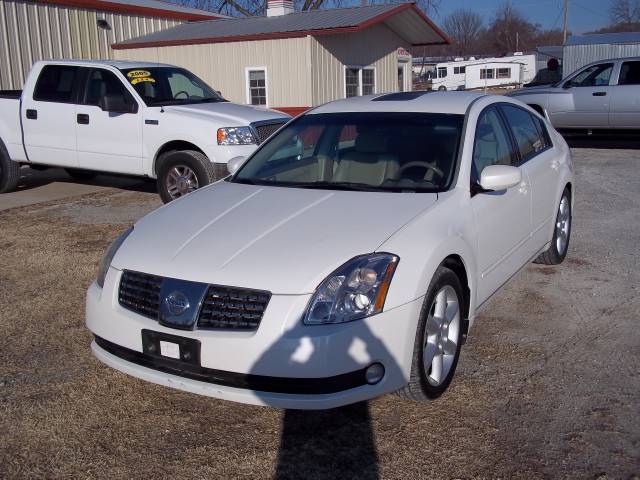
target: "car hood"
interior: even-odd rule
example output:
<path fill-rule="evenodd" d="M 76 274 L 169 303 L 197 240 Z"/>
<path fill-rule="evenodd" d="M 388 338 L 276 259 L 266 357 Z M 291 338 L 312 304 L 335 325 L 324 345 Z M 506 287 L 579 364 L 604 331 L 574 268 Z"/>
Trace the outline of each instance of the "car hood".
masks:
<path fill-rule="evenodd" d="M 374 251 L 397 230 L 436 202 L 437 194 L 421 193 L 361 192 L 254 186 L 222 181 L 194 192 L 151 213 L 139 221 L 114 258 L 111 265 L 118 269 L 127 269 L 163 276 L 207 283 L 268 290 L 275 294 L 299 294 L 312 293 L 321 281 L 334 270 L 352 257 Z"/>
<path fill-rule="evenodd" d="M 284 113 L 269 109 L 237 104 L 229 102 L 216 102 L 214 103 L 206 103 L 164 107 L 165 112 L 172 114 L 187 115 L 193 117 L 198 117 L 205 120 L 215 120 L 223 123 L 228 126 L 240 126 L 247 125 L 253 122 L 269 120 L 275 120 L 288 121 L 291 117 Z"/>
<path fill-rule="evenodd" d="M 561 88 L 549 86 L 539 86 L 537 87 L 530 87 L 517 90 L 513 92 L 508 93 L 507 96 L 511 97 L 515 97 L 533 94 L 549 94 L 562 93 L 566 91 Z"/>

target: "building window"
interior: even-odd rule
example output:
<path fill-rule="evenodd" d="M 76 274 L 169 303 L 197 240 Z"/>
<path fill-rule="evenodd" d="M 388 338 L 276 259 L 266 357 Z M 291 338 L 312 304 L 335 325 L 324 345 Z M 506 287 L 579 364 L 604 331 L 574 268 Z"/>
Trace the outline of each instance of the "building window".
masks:
<path fill-rule="evenodd" d="M 371 67 L 359 68 L 361 67 L 345 67 L 345 98 L 348 98 L 360 95 L 367 95 L 375 93 L 375 69 Z"/>
<path fill-rule="evenodd" d="M 495 70 L 493 69 L 481 69 L 480 72 L 480 79 L 493 79 Z"/>
<path fill-rule="evenodd" d="M 497 71 L 497 78 L 510 78 L 511 74 L 511 72 L 510 68 L 498 68 Z"/>
<path fill-rule="evenodd" d="M 454 67 L 454 74 L 465 74 L 466 72 L 466 66 L 463 66 L 459 67 Z"/>
<path fill-rule="evenodd" d="M 247 68 L 247 103 L 253 105 L 268 105 L 267 96 L 267 75 L 266 68 Z"/>
<path fill-rule="evenodd" d="M 447 67 L 438 67 L 437 70 L 437 77 L 439 78 L 443 78 L 447 77 Z"/>

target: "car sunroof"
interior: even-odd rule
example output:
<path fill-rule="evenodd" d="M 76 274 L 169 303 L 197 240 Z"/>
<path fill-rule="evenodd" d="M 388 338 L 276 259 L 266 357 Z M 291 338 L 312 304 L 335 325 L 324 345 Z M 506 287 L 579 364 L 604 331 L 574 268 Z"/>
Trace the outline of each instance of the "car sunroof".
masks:
<path fill-rule="evenodd" d="M 428 91 L 414 91 L 410 92 L 400 92 L 382 95 L 371 100 L 373 101 L 407 101 L 415 99 L 420 97 L 429 93 Z"/>

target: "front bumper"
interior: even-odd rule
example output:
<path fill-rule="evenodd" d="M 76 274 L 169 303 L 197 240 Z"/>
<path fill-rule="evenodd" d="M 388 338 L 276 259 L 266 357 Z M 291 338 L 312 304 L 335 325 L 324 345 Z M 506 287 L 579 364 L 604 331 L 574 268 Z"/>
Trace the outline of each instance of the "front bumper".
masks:
<path fill-rule="evenodd" d="M 254 144 L 250 145 L 222 145 L 212 144 L 205 147 L 204 152 L 212 163 L 226 164 L 231 159 L 238 156 L 249 157 L 257 148 L 259 146 Z"/>
<path fill-rule="evenodd" d="M 417 322 L 422 302 L 422 298 L 363 320 L 340 325 L 304 326 L 300 321 L 310 295 L 273 296 L 258 329 L 254 332 L 208 331 L 180 331 L 162 326 L 154 320 L 143 317 L 123 308 L 117 303 L 117 286 L 121 273 L 111 267 L 107 275 L 104 290 L 93 284 L 87 293 L 87 325 L 97 338 L 92 344 L 93 353 L 100 360 L 110 366 L 133 376 L 155 383 L 203 395 L 245 403 L 295 409 L 324 409 L 362 401 L 396 390 L 406 384 L 410 371 Z M 176 361 L 154 358 L 143 353 L 142 329 L 199 340 L 201 346 L 199 366 L 182 365 Z M 382 363 L 386 373 L 380 382 L 371 385 L 366 383 L 364 372 L 372 363 Z"/>

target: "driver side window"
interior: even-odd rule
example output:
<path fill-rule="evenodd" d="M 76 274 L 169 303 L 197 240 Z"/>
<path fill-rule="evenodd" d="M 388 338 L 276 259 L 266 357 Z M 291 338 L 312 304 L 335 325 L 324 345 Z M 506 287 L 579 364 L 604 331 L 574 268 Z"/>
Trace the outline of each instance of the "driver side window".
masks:
<path fill-rule="evenodd" d="M 572 78 L 569 82 L 569 85 L 573 87 L 584 87 L 605 86 L 609 85 L 609 81 L 613 70 L 613 64 L 611 63 L 594 65 L 585 69 Z"/>
<path fill-rule="evenodd" d="M 491 165 L 515 165 L 516 161 L 506 128 L 496 108 L 492 107 L 482 112 L 478 120 L 474 142 L 473 157 L 473 171 L 474 181 L 478 181 L 483 169 Z"/>
<path fill-rule="evenodd" d="M 171 91 L 172 98 L 177 99 L 200 99 L 205 97 L 205 93 L 203 89 L 194 83 L 186 76 L 179 72 L 173 72 L 166 77 Z"/>

